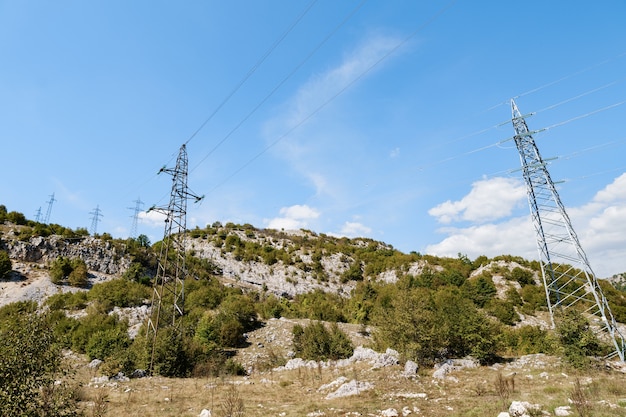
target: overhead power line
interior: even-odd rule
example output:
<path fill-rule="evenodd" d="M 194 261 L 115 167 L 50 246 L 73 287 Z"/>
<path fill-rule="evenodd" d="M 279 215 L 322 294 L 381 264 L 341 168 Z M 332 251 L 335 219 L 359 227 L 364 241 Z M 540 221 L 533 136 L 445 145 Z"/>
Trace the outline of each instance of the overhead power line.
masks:
<path fill-rule="evenodd" d="M 299 62 L 262 100 L 221 140 L 216 145 L 192 168 L 192 172 L 197 168 L 236 131 L 278 90 L 327 42 L 335 34 L 364 4 L 367 0 L 362 0 L 327 36 L 323 38 L 321 42 L 306 55 L 304 59 Z"/>
<path fill-rule="evenodd" d="M 323 109 L 330 103 L 342 94 L 360 80 L 373 69 L 389 57 L 404 45 L 416 35 L 435 21 L 450 8 L 457 0 L 452 0 L 417 28 L 398 43 L 380 58 L 364 70 L 337 92 L 296 123 L 288 130 L 242 165 L 210 190 L 208 192 L 209 194 L 227 182 L 254 162 L 272 148 L 309 120 Z"/>
<path fill-rule="evenodd" d="M 206 125 L 219 111 L 230 99 L 245 83 L 263 63 L 280 44 L 310 10 L 317 1 L 318 0 L 312 0 L 305 8 L 303 12 L 295 19 L 283 33 L 268 49 L 250 69 L 248 72 L 214 110 L 192 134 L 184 144 L 188 144 Z"/>

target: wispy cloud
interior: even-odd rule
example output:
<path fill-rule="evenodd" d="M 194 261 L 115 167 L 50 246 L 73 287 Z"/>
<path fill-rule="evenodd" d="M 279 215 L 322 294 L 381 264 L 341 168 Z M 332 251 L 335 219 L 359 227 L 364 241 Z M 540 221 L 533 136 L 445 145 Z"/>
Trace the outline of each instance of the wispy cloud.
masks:
<path fill-rule="evenodd" d="M 285 102 L 279 116 L 267 122 L 264 129 L 268 142 L 272 142 L 296 128 L 292 133 L 275 148 L 275 155 L 287 161 L 292 169 L 304 177 L 315 190 L 315 195 L 339 199 L 346 190 L 340 186 L 343 182 L 336 172 L 343 164 L 337 162 L 338 155 L 332 155 L 337 146 L 346 146 L 354 134 L 355 127 L 346 125 L 333 119 L 335 114 L 350 115 L 350 108 L 345 108 L 340 111 L 328 112 L 327 105 L 336 106 L 338 102 L 333 100 L 358 80 L 362 80 L 366 74 L 371 74 L 374 68 L 380 68 L 376 64 L 400 42 L 399 38 L 377 34 L 368 37 L 352 50 L 344 54 L 343 58 L 334 66 L 313 75 Z M 325 110 L 321 113 L 326 119 L 323 125 L 308 124 L 310 118 L 320 110 Z"/>

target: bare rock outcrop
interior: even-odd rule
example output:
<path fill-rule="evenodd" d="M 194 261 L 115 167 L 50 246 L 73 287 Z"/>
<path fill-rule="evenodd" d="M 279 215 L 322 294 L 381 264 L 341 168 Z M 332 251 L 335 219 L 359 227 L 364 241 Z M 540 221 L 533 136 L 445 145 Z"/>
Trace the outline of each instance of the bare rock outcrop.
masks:
<path fill-rule="evenodd" d="M 80 258 L 85 262 L 89 270 L 109 275 L 118 275 L 124 273 L 130 265 L 130 258 L 125 255 L 125 250 L 107 241 L 91 237 L 87 237 L 76 239 L 67 239 L 61 236 L 54 235 L 47 237 L 35 236 L 26 241 L 15 240 L 3 241 L 1 249 L 8 251 L 10 258 L 24 262 L 39 263 L 50 263 L 60 256 L 71 258 Z"/>

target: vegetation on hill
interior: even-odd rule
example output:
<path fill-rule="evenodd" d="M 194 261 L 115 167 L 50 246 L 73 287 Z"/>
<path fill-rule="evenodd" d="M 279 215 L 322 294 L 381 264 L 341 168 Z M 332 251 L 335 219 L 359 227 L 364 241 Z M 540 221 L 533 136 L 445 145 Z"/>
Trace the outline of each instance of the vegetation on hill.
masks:
<path fill-rule="evenodd" d="M 190 232 L 191 242 L 186 262 L 189 274 L 185 284 L 185 312 L 180 333 L 164 328 L 157 341 L 154 372 L 166 376 L 202 376 L 245 372 L 232 358 L 235 349 L 246 346 L 246 334 L 270 318 L 306 318 L 314 321 L 308 326 L 294 328 L 294 351 L 306 359 L 336 359 L 350 356 L 353 346 L 337 326 L 325 326 L 322 322 L 350 322 L 372 329 L 373 342 L 378 349 L 394 348 L 405 359 L 429 366 L 445 359 L 470 355 L 487 364 L 501 356 L 546 353 L 561 355 L 574 366 L 587 367 L 589 356 L 605 354 L 608 348 L 596 338 L 584 316 L 574 311 L 558 319 L 557 331 L 548 331 L 536 326 L 518 326 L 523 316 L 539 315 L 546 310 L 545 293 L 537 278 L 539 263 L 504 255 L 489 260 L 485 255 L 472 261 L 462 254 L 455 258 L 442 258 L 415 253 L 405 254 L 386 244 L 368 239 L 339 238 L 305 231 L 295 235 L 243 225 L 215 223 L 203 229 L 197 228 Z M 88 287 L 85 260 L 60 257 L 49 266 L 52 281 L 83 287 L 85 291 L 60 293 L 49 297 L 44 306 L 45 316 L 30 310 L 24 316 L 44 320 L 51 330 L 49 346 L 70 349 L 104 361 L 101 372 L 112 375 L 122 372 L 130 374 L 136 369 L 147 369 L 150 351 L 144 326 L 131 338 L 128 319 L 114 312 L 124 308 L 145 306 L 149 302 L 160 242 L 151 245 L 144 235 L 136 239 L 118 240 L 103 236 L 131 260 L 129 268 L 118 278 Z M 202 256 L 201 245 L 211 245 L 227 256 L 252 268 L 256 263 L 275 269 L 290 267 L 326 285 L 291 297 L 282 297 L 264 288 L 253 290 L 224 285 L 222 269 L 212 260 Z M 0 221 L 10 221 L 24 226 L 18 237 L 69 231 L 29 221 L 0 205 Z M 618 321 L 626 321 L 626 294 L 604 282 L 603 287 Z M 13 326 L 16 322 L 13 316 L 0 310 L 0 326 Z M 0 250 L 0 278 L 6 271 L 6 258 Z M 350 289 L 349 295 L 331 289 L 343 286 Z M 52 366 L 48 374 L 52 375 L 58 370 Z M 394 279 L 381 279 L 389 273 Z"/>

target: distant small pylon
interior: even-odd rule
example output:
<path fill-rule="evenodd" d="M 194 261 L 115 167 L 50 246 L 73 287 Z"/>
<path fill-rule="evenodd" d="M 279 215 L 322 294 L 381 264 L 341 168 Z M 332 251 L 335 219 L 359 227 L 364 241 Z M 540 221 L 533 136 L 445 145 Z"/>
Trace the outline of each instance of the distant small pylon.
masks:
<path fill-rule="evenodd" d="M 38 223 L 40 223 L 42 219 L 41 207 L 39 207 L 35 215 L 35 221 Z"/>
<path fill-rule="evenodd" d="M 100 209 L 99 208 L 99 204 L 93 211 L 88 214 L 92 214 L 92 221 L 90 230 L 92 235 L 95 236 L 97 233 L 97 226 L 100 219 L 103 216 Z"/>
<path fill-rule="evenodd" d="M 130 235 L 129 237 L 135 239 L 137 236 L 138 220 L 139 214 L 141 211 L 144 204 L 140 199 L 139 197 L 137 200 L 133 201 L 135 203 L 135 207 L 130 207 L 127 209 L 134 210 L 134 213 L 132 217 L 133 219 L 131 228 Z"/>
<path fill-rule="evenodd" d="M 58 200 L 55 199 L 55 195 L 53 192 L 52 195 L 49 196 L 50 200 L 47 202 L 48 206 L 45 218 L 43 223 L 48 224 L 49 224 L 52 207 L 54 202 Z"/>

